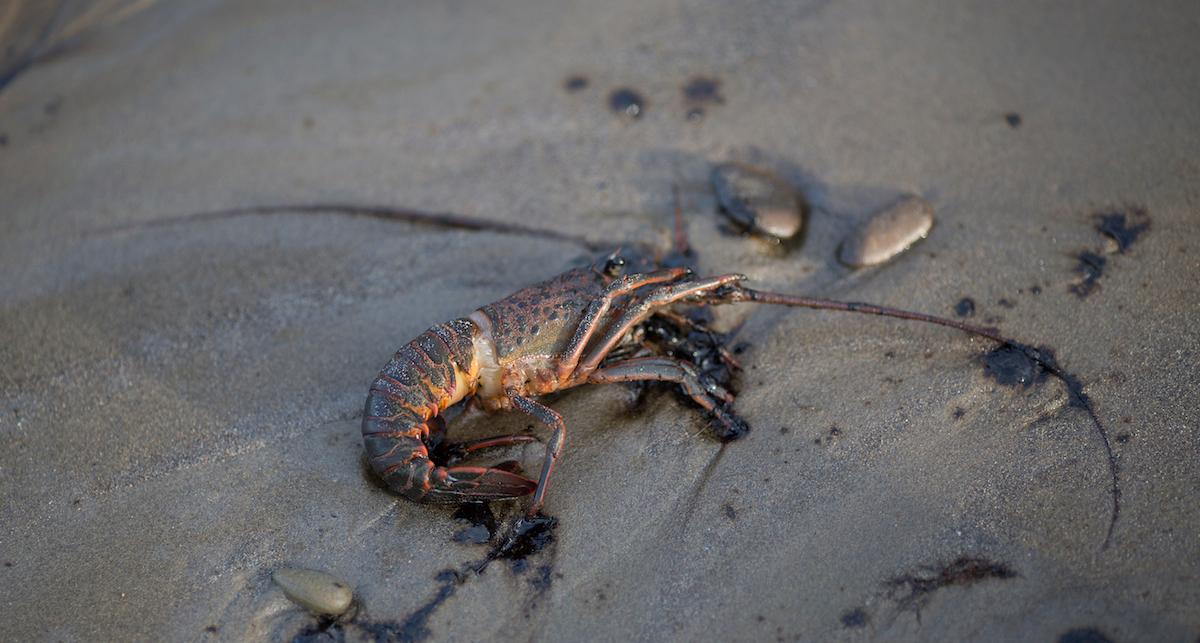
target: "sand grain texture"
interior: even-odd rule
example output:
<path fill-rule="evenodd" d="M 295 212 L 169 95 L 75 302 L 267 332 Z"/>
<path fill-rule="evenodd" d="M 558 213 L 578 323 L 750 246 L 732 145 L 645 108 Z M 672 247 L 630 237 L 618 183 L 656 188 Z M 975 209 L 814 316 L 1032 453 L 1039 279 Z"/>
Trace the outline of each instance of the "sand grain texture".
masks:
<path fill-rule="evenodd" d="M 1197 430 L 1200 237 L 1200 54 L 1195 3 L 769 2 L 746 7 L 716 2 L 508 3 L 505 13 L 471 3 L 158 2 L 29 67 L 0 91 L 0 599 L 7 640 L 176 640 L 289 638 L 317 624 L 270 582 L 275 568 L 319 569 L 350 583 L 361 606 L 349 639 L 383 631 L 437 639 L 1046 640 L 1091 629 L 1115 641 L 1194 640 L 1200 633 L 1200 435 Z M 364 477 L 358 419 L 369 382 L 395 349 L 425 329 L 561 270 L 588 252 L 572 241 L 435 227 L 304 210 L 150 226 L 194 213 L 283 204 L 346 203 L 457 212 L 589 239 L 665 239 L 677 183 L 705 272 L 742 271 L 763 288 L 874 302 L 948 315 L 964 296 L 975 300 L 974 322 L 997 325 L 1026 343 L 1052 345 L 1060 362 L 1083 379 L 1120 463 L 1121 513 L 1110 548 L 1100 550 L 1110 515 L 1108 464 L 1096 434 L 1053 379 L 1013 388 L 985 376 L 981 357 L 991 346 L 945 329 L 830 313 L 758 309 L 744 327 L 742 412 L 755 430 L 723 448 L 703 435 L 704 420 L 665 393 L 635 412 L 623 387 L 583 388 L 554 400 L 570 430 L 546 509 L 560 520 L 554 542 L 517 575 L 504 562 L 448 591 L 437 573 L 483 556 L 485 546 L 456 542 L 453 510 L 398 501 Z M 812 208 L 801 245 L 779 251 L 722 230 L 707 176 L 721 160 L 768 166 L 803 191 Z M 856 273 L 835 262 L 837 242 L 875 211 L 907 193 L 923 194 L 938 212 L 930 237 L 886 265 Z M 1148 225 L 1128 247 L 1105 240 L 1095 215 L 1143 212 Z M 719 83 L 720 97 L 697 114 L 683 88 L 697 76 Z M 477 436 L 524 429 L 525 419 L 506 415 L 461 429 Z M 624 87 L 644 98 L 637 119 L 612 112 L 608 95 Z M 536 467 L 536 448 L 512 454 Z M 496 505 L 501 521 L 519 507 Z"/>

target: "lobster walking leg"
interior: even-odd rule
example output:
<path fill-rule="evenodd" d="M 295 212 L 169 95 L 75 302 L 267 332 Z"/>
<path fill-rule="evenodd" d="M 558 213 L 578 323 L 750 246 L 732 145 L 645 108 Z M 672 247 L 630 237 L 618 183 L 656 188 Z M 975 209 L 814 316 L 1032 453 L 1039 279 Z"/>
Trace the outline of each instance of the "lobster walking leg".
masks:
<path fill-rule="evenodd" d="M 513 402 L 515 407 L 534 417 L 547 426 L 553 429 L 553 434 L 547 445 L 546 454 L 531 504 L 526 515 L 533 516 L 540 511 L 544 498 L 550 475 L 561 451 L 565 437 L 565 423 L 561 415 L 555 411 L 534 401 L 514 393 L 510 393 L 510 398 Z"/>
<path fill-rule="evenodd" d="M 658 309 L 689 298 L 709 295 L 720 288 L 744 279 L 743 275 L 731 274 L 692 281 L 671 284 L 652 291 L 642 300 L 631 305 L 618 320 L 607 329 L 603 337 L 580 364 L 571 380 L 573 382 L 586 381 L 588 377 L 635 325 L 641 322 Z"/>
<path fill-rule="evenodd" d="M 604 294 L 592 302 L 577 327 L 573 337 L 555 369 L 560 384 L 565 384 L 574 373 L 585 348 L 597 329 L 599 323 L 611 307 L 614 300 L 644 286 L 660 283 L 675 281 L 687 275 L 690 271 L 684 268 L 671 268 L 648 273 L 627 275 L 613 281 L 607 288 Z"/>
<path fill-rule="evenodd" d="M 511 434 L 482 439 L 461 443 L 453 445 L 458 449 L 467 454 L 482 450 L 538 441 L 535 436 L 523 434 Z"/>
<path fill-rule="evenodd" d="M 538 441 L 537 437 L 526 434 L 513 434 L 511 435 L 504 435 L 458 443 L 450 443 L 441 445 L 435 451 L 435 457 L 439 462 L 444 461 L 447 465 L 455 463 L 480 451 Z"/>
<path fill-rule="evenodd" d="M 589 376 L 589 383 L 609 383 L 639 381 L 659 381 L 677 383 L 691 399 L 708 412 L 725 427 L 725 435 L 743 435 L 748 428 L 743 420 L 731 411 L 729 406 L 733 401 L 733 395 L 715 383 L 704 384 L 693 366 L 683 361 L 664 357 L 646 357 L 624 360 L 597 370 Z"/>

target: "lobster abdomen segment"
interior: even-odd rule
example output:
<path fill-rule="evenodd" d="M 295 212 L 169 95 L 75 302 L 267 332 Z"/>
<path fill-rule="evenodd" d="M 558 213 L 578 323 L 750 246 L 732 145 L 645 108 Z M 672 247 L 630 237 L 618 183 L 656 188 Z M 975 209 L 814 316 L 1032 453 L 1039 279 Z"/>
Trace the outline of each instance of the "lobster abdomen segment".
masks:
<path fill-rule="evenodd" d="M 460 502 L 464 500 L 509 498 L 530 494 L 537 483 L 507 471 L 475 467 L 438 467 L 429 459 L 430 421 L 447 408 L 473 393 L 477 385 L 479 368 L 475 358 L 474 339 L 479 330 L 471 320 L 461 319 L 433 327 L 400 349 L 385 366 L 372 384 L 365 406 L 362 428 L 365 450 L 372 469 L 395 492 L 417 502 Z"/>

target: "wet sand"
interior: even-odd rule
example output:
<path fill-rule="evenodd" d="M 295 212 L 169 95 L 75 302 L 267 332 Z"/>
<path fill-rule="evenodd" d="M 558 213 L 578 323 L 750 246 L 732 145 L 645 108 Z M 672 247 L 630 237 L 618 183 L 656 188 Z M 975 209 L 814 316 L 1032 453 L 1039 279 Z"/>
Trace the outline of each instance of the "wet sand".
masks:
<path fill-rule="evenodd" d="M 324 570 L 356 588 L 358 616 L 323 633 L 436 640 L 1195 640 L 1200 630 L 1200 442 L 1196 411 L 1200 245 L 1200 54 L 1193 3 L 866 3 L 513 3 L 505 13 L 484 7 L 211 1 L 159 4 L 91 30 L 23 70 L 0 90 L 0 556 L 5 640 L 288 639 L 324 626 L 285 598 L 270 576 L 281 566 Z M 728 325 L 744 319 L 740 410 L 753 431 L 724 446 L 707 436 L 705 419 L 664 390 L 638 404 L 625 386 L 585 387 L 554 398 L 570 429 L 545 510 L 559 520 L 552 543 L 519 564 L 501 560 L 459 581 L 439 573 L 485 557 L 490 545 L 456 541 L 454 508 L 413 505 L 385 492 L 364 471 L 359 424 L 367 386 L 394 350 L 422 331 L 597 254 L 581 245 L 669 239 L 674 183 L 703 272 L 745 272 L 761 288 L 892 305 L 994 326 L 1027 344 L 1052 347 L 1059 364 L 1080 378 L 1113 453 L 1062 383 L 1033 373 L 1026 385 L 985 369 L 992 344 L 944 328 L 838 313 L 733 306 L 718 315 Z M 761 164 L 799 188 L 812 209 L 802 239 L 781 247 L 727 232 L 708 181 L 714 163 Z M 884 265 L 853 271 L 835 259 L 841 240 L 904 193 L 928 199 L 937 219 L 927 238 Z M 446 212 L 554 232 L 450 229 L 314 207 L 326 205 Z M 502 415 L 455 423 L 456 436 L 512 433 L 529 422 Z M 536 470 L 541 450 L 535 445 L 500 454 Z M 492 506 L 503 526 L 524 509 L 512 502 Z M 1114 525 L 1111 463 L 1118 467 L 1119 511 Z M 248 208 L 268 210 L 202 218 L 191 215 Z"/>

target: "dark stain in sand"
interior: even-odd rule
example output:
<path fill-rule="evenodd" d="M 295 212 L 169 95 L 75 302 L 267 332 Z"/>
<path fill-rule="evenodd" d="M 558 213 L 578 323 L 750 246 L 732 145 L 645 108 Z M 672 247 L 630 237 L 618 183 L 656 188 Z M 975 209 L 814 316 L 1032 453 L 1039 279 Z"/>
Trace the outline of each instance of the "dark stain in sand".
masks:
<path fill-rule="evenodd" d="M 460 543 L 483 544 L 489 542 L 496 532 L 497 524 L 495 516 L 488 504 L 481 502 L 469 502 L 459 506 L 453 515 L 455 519 L 467 522 L 471 525 L 453 534 L 453 540 Z"/>
<path fill-rule="evenodd" d="M 1134 206 L 1123 211 L 1105 212 L 1094 214 L 1096 230 L 1113 241 L 1117 246 L 1116 252 L 1123 255 L 1150 226 L 1149 216 L 1145 208 Z M 1131 220 L 1136 222 L 1131 225 Z"/>
<path fill-rule="evenodd" d="M 976 307 L 975 301 L 968 297 L 964 297 L 955 304 L 955 314 L 961 317 L 972 317 L 975 315 Z"/>
<path fill-rule="evenodd" d="M 315 643 L 321 641 L 345 641 L 348 633 L 354 639 L 411 643 L 424 640 L 433 634 L 427 622 L 440 606 L 454 594 L 465 579 L 463 573 L 450 569 L 438 573 L 435 578 L 441 584 L 433 598 L 403 621 L 371 620 L 361 613 L 350 621 L 340 621 L 325 617 L 318 618 L 295 635 L 291 643 Z"/>
<path fill-rule="evenodd" d="M 533 516 L 524 516 L 518 519 L 506 537 L 491 550 L 486 559 L 472 566 L 473 571 L 481 574 L 490 562 L 501 559 L 508 560 L 514 572 L 520 573 L 527 569 L 527 559 L 554 542 L 553 530 L 559 525 L 555 517 L 538 514 Z"/>
<path fill-rule="evenodd" d="M 686 99 L 693 102 L 723 104 L 725 99 L 720 93 L 720 80 L 699 76 L 691 79 L 683 88 L 683 92 Z"/>
<path fill-rule="evenodd" d="M 859 628 L 863 627 L 868 623 L 869 619 L 867 612 L 861 607 L 857 607 L 847 611 L 841 615 L 840 620 L 844 627 L 851 628 Z"/>
<path fill-rule="evenodd" d="M 992 350 L 983 357 L 986 376 L 1005 386 L 1018 386 L 1027 387 L 1043 376 L 1042 372 L 1037 363 L 1024 352 L 1017 348 L 1005 344 Z"/>
<path fill-rule="evenodd" d="M 1106 258 L 1089 250 L 1082 250 L 1077 257 L 1079 262 L 1074 271 L 1082 276 L 1080 281 L 1069 286 L 1069 291 L 1081 298 L 1085 298 L 1091 294 L 1099 287 L 1098 280 L 1102 276 L 1107 262 Z"/>
<path fill-rule="evenodd" d="M 932 593 L 944 588 L 954 586 L 967 587 L 989 579 L 1005 580 L 1014 578 L 1019 575 L 1006 564 L 979 557 L 961 556 L 950 564 L 924 567 L 912 572 L 885 581 L 884 585 L 888 592 L 888 596 L 896 602 L 900 610 L 918 612 L 928 603 Z"/>
<path fill-rule="evenodd" d="M 529 579 L 528 583 L 535 591 L 539 596 L 550 588 L 555 578 L 561 578 L 563 575 L 554 573 L 551 565 L 546 564 L 538 566 L 534 573 Z"/>
<path fill-rule="evenodd" d="M 580 75 L 573 75 L 566 78 L 563 82 L 563 86 L 565 90 L 572 93 L 580 91 L 589 86 L 589 80 L 587 77 Z"/>
<path fill-rule="evenodd" d="M 688 107 L 686 118 L 691 121 L 699 120 L 704 117 L 706 107 L 710 105 L 719 105 L 725 102 L 720 92 L 720 81 L 709 77 L 697 76 L 688 81 L 681 89 Z"/>
<path fill-rule="evenodd" d="M 444 569 L 435 576 L 437 587 L 432 597 L 424 604 L 401 621 L 371 620 L 361 611 L 352 620 L 344 622 L 323 618 L 317 620 L 299 632 L 293 639 L 293 643 L 306 643 L 329 640 L 344 641 L 348 632 L 371 640 L 411 642 L 422 641 L 433 635 L 428 623 L 438 609 L 458 591 L 472 576 L 483 573 L 492 561 L 502 559 L 509 560 L 514 573 L 520 574 L 528 569 L 528 558 L 554 542 L 553 530 L 557 525 L 557 519 L 539 514 L 535 516 L 519 518 L 505 537 L 492 548 L 483 560 L 464 563 L 460 569 Z M 538 566 L 536 575 L 529 582 L 537 597 L 547 591 L 556 577 L 550 564 Z M 482 514 L 477 507 L 467 511 L 472 515 Z"/>
<path fill-rule="evenodd" d="M 456 593 L 458 587 L 465 583 L 467 577 L 465 573 L 451 569 L 445 569 L 438 573 L 434 578 L 440 585 L 434 597 L 400 623 L 377 623 L 373 624 L 376 640 L 380 640 L 378 634 L 394 635 L 399 641 L 418 641 L 423 640 L 432 634 L 428 626 L 428 621 L 442 604 Z"/>
<path fill-rule="evenodd" d="M 1150 219 L 1146 209 L 1139 206 L 1130 206 L 1123 209 L 1096 213 L 1093 217 L 1095 224 L 1095 229 L 1112 243 L 1112 247 L 1107 250 L 1094 251 L 1089 249 L 1082 250 L 1077 256 L 1079 262 L 1074 271 L 1081 275 L 1080 280 L 1069 286 L 1069 291 L 1081 298 L 1087 297 L 1099 288 L 1099 280 L 1103 275 L 1108 262 L 1106 254 L 1126 254 L 1129 249 L 1150 226 Z"/>
<path fill-rule="evenodd" d="M 1008 112 L 1004 117 L 1006 122 L 1011 128 L 1015 129 L 1019 128 L 1022 123 L 1022 118 L 1020 114 L 1015 112 Z"/>
<path fill-rule="evenodd" d="M 610 92 L 608 100 L 610 109 L 614 112 L 633 119 L 639 119 L 644 113 L 647 104 L 645 99 L 641 94 L 630 88 L 619 88 Z"/>
<path fill-rule="evenodd" d="M 1111 639 L 1096 628 L 1086 627 L 1071 629 L 1059 636 L 1056 643 L 1113 643 Z"/>

